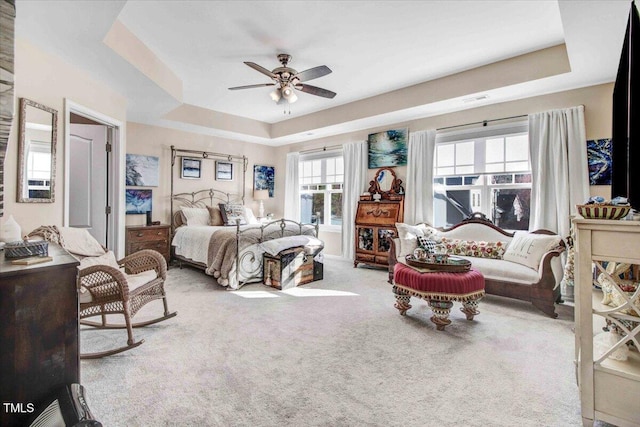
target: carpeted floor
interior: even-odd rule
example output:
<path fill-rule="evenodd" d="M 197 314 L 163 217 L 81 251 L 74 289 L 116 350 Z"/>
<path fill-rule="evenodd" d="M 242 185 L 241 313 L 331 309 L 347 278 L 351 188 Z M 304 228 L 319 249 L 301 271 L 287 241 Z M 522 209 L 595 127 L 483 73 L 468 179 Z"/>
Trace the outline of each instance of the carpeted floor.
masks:
<path fill-rule="evenodd" d="M 286 293 L 259 284 L 249 285 L 236 292 L 224 290 L 198 270 L 170 268 L 167 289 L 171 309 L 179 311 L 177 317 L 135 332 L 147 341 L 136 349 L 103 359 L 81 361 L 81 377 L 93 413 L 106 426 L 558 426 L 581 426 L 580 408 L 574 368 L 573 309 L 559 306 L 559 319 L 550 319 L 525 302 L 489 296 L 480 303 L 480 313 L 473 322 L 467 322 L 455 303 L 451 317 L 453 323 L 440 333 L 429 320 L 431 313 L 425 302 L 412 297 L 413 308 L 403 317 L 393 306 L 395 301 L 385 271 L 352 267 L 352 263 L 334 258 L 325 259 L 324 279 Z M 126 339 L 124 331 L 86 331 L 80 335 L 84 352 L 120 344 Z M 161 310 L 161 302 L 152 302 L 136 316 L 136 321 Z"/>

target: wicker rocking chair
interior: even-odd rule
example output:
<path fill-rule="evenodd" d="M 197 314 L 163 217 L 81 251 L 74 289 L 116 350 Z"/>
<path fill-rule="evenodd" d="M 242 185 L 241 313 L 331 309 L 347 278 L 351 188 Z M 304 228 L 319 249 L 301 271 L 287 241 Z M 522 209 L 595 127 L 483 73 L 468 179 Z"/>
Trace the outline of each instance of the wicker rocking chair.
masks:
<path fill-rule="evenodd" d="M 167 266 L 164 257 L 155 250 L 142 250 L 117 261 L 113 253 L 104 249 L 88 234 L 81 234 L 85 242 L 92 240 L 98 246 L 93 248 L 93 256 L 87 256 L 87 249 L 83 249 L 81 254 L 66 236 L 77 236 L 79 231 L 48 226 L 39 228 L 33 231 L 30 236 L 38 235 L 50 241 L 61 244 L 67 251 L 81 258 L 78 276 L 80 324 L 102 329 L 126 329 L 128 336 L 127 345 L 104 351 L 79 355 L 83 359 L 93 359 L 120 353 L 141 345 L 145 339 L 135 341 L 132 329 L 157 323 L 176 316 L 177 312 L 169 312 L 164 285 L 166 278 Z M 132 318 L 145 304 L 161 298 L 164 306 L 163 316 L 133 324 Z M 108 322 L 107 315 L 124 315 L 124 324 Z M 96 316 L 101 316 L 100 322 L 85 320 Z M 97 248 L 102 248 L 102 255 Z"/>

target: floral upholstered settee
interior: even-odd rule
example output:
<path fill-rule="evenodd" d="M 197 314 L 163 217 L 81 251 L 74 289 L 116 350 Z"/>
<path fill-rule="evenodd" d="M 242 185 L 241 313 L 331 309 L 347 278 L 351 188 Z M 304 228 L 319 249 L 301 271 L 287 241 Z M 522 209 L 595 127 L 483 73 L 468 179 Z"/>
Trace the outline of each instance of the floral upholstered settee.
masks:
<path fill-rule="evenodd" d="M 389 257 L 389 281 L 393 281 L 393 270 L 396 263 L 405 261 L 406 255 L 412 254 L 416 247 L 426 238 L 446 247 L 447 253 L 470 260 L 473 268 L 481 272 L 485 278 L 485 290 L 487 294 L 503 296 L 531 302 L 536 307 L 551 317 L 557 317 L 554 304 L 560 300 L 560 283 L 563 271 L 559 255 L 565 250 L 564 242 L 558 235 L 547 230 L 537 230 L 532 232 L 518 231 L 510 233 L 494 225 L 483 217 L 474 216 L 450 228 L 444 229 L 436 229 L 426 224 L 410 225 L 397 223 L 398 238 L 392 239 Z"/>

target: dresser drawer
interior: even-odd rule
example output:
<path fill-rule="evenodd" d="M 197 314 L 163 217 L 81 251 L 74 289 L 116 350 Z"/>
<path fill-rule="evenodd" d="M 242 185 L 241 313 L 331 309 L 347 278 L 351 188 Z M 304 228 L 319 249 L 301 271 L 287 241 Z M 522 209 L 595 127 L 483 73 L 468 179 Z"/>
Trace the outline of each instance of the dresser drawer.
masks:
<path fill-rule="evenodd" d="M 169 228 L 154 228 L 150 229 L 139 227 L 141 228 L 127 229 L 127 239 L 130 243 L 139 242 L 143 242 L 164 240 L 168 240 L 169 232 Z"/>
<path fill-rule="evenodd" d="M 152 249 L 162 253 L 166 252 L 168 247 L 168 240 L 155 240 L 157 241 L 139 242 L 129 243 L 130 253 L 134 253 L 141 250 L 146 249 Z"/>

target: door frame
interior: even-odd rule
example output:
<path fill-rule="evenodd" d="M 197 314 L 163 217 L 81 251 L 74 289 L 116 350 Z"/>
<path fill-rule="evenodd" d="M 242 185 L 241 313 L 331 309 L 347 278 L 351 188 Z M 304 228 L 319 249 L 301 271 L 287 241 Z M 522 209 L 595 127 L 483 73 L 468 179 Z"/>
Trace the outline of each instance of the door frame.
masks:
<path fill-rule="evenodd" d="M 113 179 L 110 187 L 108 196 L 113 202 L 112 210 L 113 220 L 113 249 L 118 259 L 124 257 L 125 247 L 125 206 L 123 202 L 123 198 L 118 196 L 124 193 L 124 179 L 126 136 L 126 123 L 86 107 L 65 97 L 64 102 L 65 123 L 64 130 L 64 139 L 65 143 L 64 156 L 64 205 L 63 226 L 69 226 L 69 201 L 70 197 L 69 190 L 70 146 L 70 117 L 71 113 L 86 117 L 99 123 L 113 128 L 112 159 L 109 171 Z"/>

